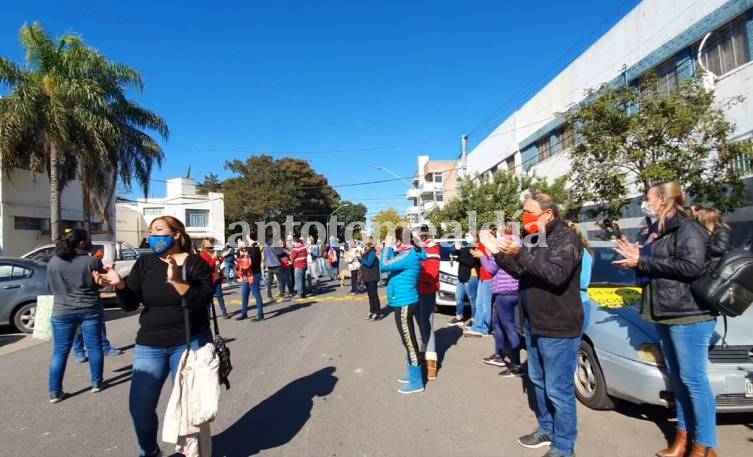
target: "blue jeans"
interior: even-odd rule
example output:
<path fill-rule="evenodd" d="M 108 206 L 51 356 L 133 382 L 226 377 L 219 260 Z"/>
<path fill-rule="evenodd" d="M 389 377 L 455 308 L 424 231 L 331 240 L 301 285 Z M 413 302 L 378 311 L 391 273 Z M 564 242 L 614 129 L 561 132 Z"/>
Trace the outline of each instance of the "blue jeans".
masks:
<path fill-rule="evenodd" d="M 156 411 L 161 391 L 169 373 L 173 381 L 178 373 L 180 359 L 185 350 L 185 343 L 165 348 L 139 345 L 134 346 L 133 359 L 132 378 L 129 397 L 129 408 L 140 449 L 140 455 L 144 456 L 154 453 L 157 449 L 158 417 Z M 211 340 L 211 334 L 209 330 L 193 337 L 191 344 L 192 349 L 198 349 Z"/>
<path fill-rule="evenodd" d="M 536 402 L 536 412 L 539 431 L 552 439 L 551 448 L 565 456 L 573 455 L 577 434 L 577 419 L 576 400 L 574 388 L 574 377 L 581 338 L 551 338 L 532 335 L 530 324 L 526 319 L 526 337 L 528 356 L 528 376 L 534 387 Z"/>
<path fill-rule="evenodd" d="M 295 278 L 295 286 L 296 296 L 299 298 L 303 297 L 305 292 L 306 268 L 294 268 Z"/>
<path fill-rule="evenodd" d="M 476 294 L 478 286 L 478 277 L 474 276 L 471 276 L 468 282 L 458 282 L 456 290 L 456 317 L 463 317 L 464 305 L 464 300 L 467 294 L 471 308 L 471 317 L 474 317 L 475 313 L 475 306 Z"/>
<path fill-rule="evenodd" d="M 256 273 L 253 275 L 254 279 L 254 284 L 248 284 L 243 281 L 241 288 L 241 316 L 247 316 L 249 296 L 252 292 L 256 303 L 257 317 L 259 318 L 263 318 L 263 302 L 260 291 L 260 285 L 261 273 Z"/>
<path fill-rule="evenodd" d="M 436 293 L 430 294 L 419 294 L 419 309 L 418 316 L 419 330 L 422 342 L 426 352 L 435 353 L 435 333 L 433 327 L 433 319 L 436 306 Z"/>
<path fill-rule="evenodd" d="M 68 357 L 71 350 L 77 327 L 81 327 L 84 342 L 89 353 L 89 363 L 92 386 L 97 386 L 103 382 L 103 357 L 101 335 L 101 328 L 103 324 L 103 311 L 88 311 L 75 314 L 53 315 L 51 319 L 54 341 L 54 346 L 49 371 L 49 393 L 54 394 L 63 393 L 62 384 Z"/>
<path fill-rule="evenodd" d="M 491 321 L 491 307 L 492 303 L 491 280 L 479 280 L 476 296 L 476 308 L 473 317 L 474 321 L 471 330 L 477 332 L 484 334 L 488 334 L 490 329 Z"/>
<path fill-rule="evenodd" d="M 715 320 L 691 324 L 677 325 L 656 325 L 665 362 L 675 400 L 677 413 L 677 425 L 681 429 L 695 435 L 695 442 L 707 447 L 717 447 L 716 428 L 716 413 L 715 396 L 709 383 L 707 370 L 708 364 L 708 349 L 716 324 Z"/>
<path fill-rule="evenodd" d="M 225 303 L 222 290 L 222 281 L 217 281 L 214 287 L 214 296 L 217 300 L 220 310 L 223 314 L 227 312 Z"/>
<path fill-rule="evenodd" d="M 86 358 L 86 354 L 84 344 L 83 336 L 82 332 L 77 332 L 74 337 L 73 344 L 72 348 L 74 353 L 77 358 L 82 359 Z M 106 326 L 103 320 L 101 328 L 101 336 L 102 350 L 104 354 L 105 354 L 113 350 L 112 346 L 108 339 L 106 335 Z"/>
<path fill-rule="evenodd" d="M 495 354 L 502 356 L 507 352 L 505 349 L 505 340 L 508 344 L 510 349 L 509 355 L 511 363 L 515 366 L 520 366 L 520 338 L 515 323 L 515 312 L 519 299 L 518 294 L 496 294 L 495 299 L 494 328 L 495 348 Z"/>

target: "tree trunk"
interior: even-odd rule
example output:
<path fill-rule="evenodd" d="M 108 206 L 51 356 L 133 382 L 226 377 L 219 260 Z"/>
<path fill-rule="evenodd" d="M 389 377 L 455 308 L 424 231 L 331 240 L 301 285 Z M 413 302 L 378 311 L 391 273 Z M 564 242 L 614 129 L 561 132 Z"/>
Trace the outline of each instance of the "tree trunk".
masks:
<path fill-rule="evenodd" d="M 92 207 L 91 203 L 92 195 L 92 189 L 90 189 L 85 177 L 82 181 L 82 190 L 83 198 L 82 202 L 83 222 L 83 229 L 90 233 L 91 229 L 91 217 Z"/>
<path fill-rule="evenodd" d="M 50 195 L 51 215 L 50 219 L 51 231 L 51 238 L 53 242 L 57 241 L 60 237 L 61 211 L 59 165 L 59 151 L 58 146 L 54 141 L 50 141 L 50 167 L 49 171 L 50 189 Z"/>

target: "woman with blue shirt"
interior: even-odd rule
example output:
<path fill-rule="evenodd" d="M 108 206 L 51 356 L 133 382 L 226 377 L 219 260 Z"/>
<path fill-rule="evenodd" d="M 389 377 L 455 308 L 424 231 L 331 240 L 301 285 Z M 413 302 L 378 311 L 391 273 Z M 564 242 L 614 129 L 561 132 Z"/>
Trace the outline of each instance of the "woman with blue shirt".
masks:
<path fill-rule="evenodd" d="M 588 293 L 591 277 L 593 262 L 592 250 L 583 230 L 582 231 L 576 222 L 569 222 L 568 225 L 580 236 L 584 249 L 582 259 L 580 283 L 580 293 L 584 311 L 583 333 L 585 333 L 590 321 L 591 309 L 592 305 Z"/>
<path fill-rule="evenodd" d="M 394 245 L 392 236 L 387 236 L 384 249 L 382 250 L 380 262 L 382 271 L 388 273 L 387 297 L 390 307 L 394 308 L 394 312 L 396 325 L 407 353 L 407 377 L 398 379 L 399 383 L 406 384 L 397 391 L 403 394 L 422 392 L 424 388 L 418 348 L 415 332 L 414 321 L 418 308 L 419 297 L 417 290 L 417 283 L 421 271 L 420 260 L 421 249 L 413 246 L 403 240 L 403 228 L 399 227 L 395 230 Z"/>

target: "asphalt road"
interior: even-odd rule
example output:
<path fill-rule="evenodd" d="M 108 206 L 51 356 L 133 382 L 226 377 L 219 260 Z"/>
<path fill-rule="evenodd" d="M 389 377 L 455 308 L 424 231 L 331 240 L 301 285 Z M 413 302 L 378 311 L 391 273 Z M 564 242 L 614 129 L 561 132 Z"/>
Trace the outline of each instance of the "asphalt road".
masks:
<path fill-rule="evenodd" d="M 524 378 L 499 378 L 497 369 L 480 363 L 492 350 L 492 338 L 462 339 L 460 329 L 440 327 L 438 339 L 442 362 L 438 381 L 429 383 L 424 393 L 407 396 L 398 394 L 396 378 L 404 374 L 404 354 L 392 317 L 375 323 L 364 320 L 368 307 L 365 296 L 352 297 L 337 289 L 320 297 L 266 306 L 267 321 L 261 322 L 221 320 L 221 331 L 230 341 L 234 368 L 231 377 L 232 389 L 222 392 L 220 413 L 213 426 L 214 456 L 400 457 L 404 456 L 539 457 L 547 451 L 523 449 L 516 444 L 516 437 L 535 429 L 535 418 L 529 407 Z M 127 406 L 133 341 L 138 317 L 108 309 L 108 334 L 113 344 L 128 349 L 124 356 L 105 359 L 105 377 L 111 386 L 97 395 L 89 392 L 87 367 L 70 359 L 63 387 L 72 396 L 57 405 L 48 404 L 47 379 L 50 345 L 0 330 L 0 382 L 3 410 L 0 432 L 0 456 L 134 456 L 138 454 Z M 596 412 L 579 405 L 579 437 L 576 451 L 579 457 L 624 456 L 650 456 L 664 445 L 674 425 L 663 409 L 627 405 L 614 412 Z M 718 454 L 724 456 L 753 456 L 753 415 L 720 416 Z M 229 291 L 230 310 L 240 308 L 234 291 Z M 170 388 L 166 384 L 159 410 L 164 411 Z M 434 322 L 443 325 L 449 316 L 437 315 Z M 166 456 L 171 454 L 170 445 L 162 444 Z"/>

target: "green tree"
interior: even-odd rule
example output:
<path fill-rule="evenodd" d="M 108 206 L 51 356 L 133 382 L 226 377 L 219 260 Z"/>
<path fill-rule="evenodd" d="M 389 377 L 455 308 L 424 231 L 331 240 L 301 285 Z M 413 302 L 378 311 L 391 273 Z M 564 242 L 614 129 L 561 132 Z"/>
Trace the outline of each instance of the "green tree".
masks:
<path fill-rule="evenodd" d="M 197 193 L 202 195 L 206 195 L 210 192 L 221 192 L 221 187 L 222 183 L 217 175 L 213 173 L 208 173 L 210 174 L 205 175 L 203 182 L 198 184 L 197 189 Z"/>
<path fill-rule="evenodd" d="M 298 221 L 314 221 L 325 223 L 329 214 L 335 209 L 340 199 L 338 194 L 329 184 L 327 178 L 313 170 L 307 161 L 291 158 L 275 159 L 268 155 L 250 156 L 246 161 L 234 160 L 226 163 L 225 168 L 237 175 L 221 182 L 220 188 L 225 195 L 225 213 L 227 222 L 244 221 L 253 224 L 258 221 L 275 221 L 283 223 L 288 215 L 292 216 Z"/>
<path fill-rule="evenodd" d="M 356 204 L 350 201 L 346 200 L 340 202 L 337 207 L 345 205 L 335 213 L 338 222 L 342 222 L 343 226 L 338 226 L 338 238 L 344 238 L 345 235 L 344 230 L 348 224 L 359 222 L 365 223 L 366 219 L 367 207 L 360 203 Z M 352 232 L 355 239 L 360 239 L 361 235 L 361 227 L 359 226 Z"/>
<path fill-rule="evenodd" d="M 409 229 L 411 226 L 410 221 L 405 217 L 400 215 L 397 209 L 393 208 L 388 208 L 377 213 L 372 219 L 372 226 L 379 223 L 379 241 L 384 240 L 387 235 L 390 226 L 395 227 L 401 226 Z"/>
<path fill-rule="evenodd" d="M 54 41 L 38 23 L 21 27 L 20 41 L 26 52 L 26 65 L 19 65 L 6 58 L 0 58 L 0 84 L 10 87 L 10 94 L 0 100 L 0 157 L 5 175 L 10 177 L 16 168 L 23 166 L 35 173 L 47 172 L 50 179 L 51 235 L 54 240 L 60 236 L 60 194 L 82 165 L 81 176 L 85 176 L 85 192 L 92 195 L 91 188 L 112 189 L 106 200 L 111 201 L 116 182 L 113 178 L 106 187 L 101 179 L 110 169 L 112 178 L 123 174 L 116 169 L 120 162 L 139 160 L 136 156 L 128 157 L 121 153 L 150 144 L 150 155 L 155 144 L 140 128 L 143 120 L 139 115 L 150 114 L 125 98 L 125 92 L 132 87 L 141 88 L 141 80 L 137 73 L 128 67 L 111 62 L 96 50 L 87 46 L 78 36 L 68 34 Z M 153 162 L 137 163 L 130 171 L 146 171 L 146 181 Z M 158 131 L 166 136 L 167 128 L 159 118 Z M 85 204 L 85 210 L 89 212 L 94 199 L 90 198 Z M 161 161 L 162 153 L 157 145 L 157 162 Z M 129 185 L 131 178 L 129 174 L 125 184 Z"/>
<path fill-rule="evenodd" d="M 673 180 L 681 184 L 696 201 L 712 204 L 725 212 L 744 202 L 743 186 L 739 163 L 751 163 L 753 155 L 750 141 L 734 142 L 730 140 L 735 126 L 725 119 L 724 108 L 714 104 L 714 93 L 705 89 L 699 79 L 683 82 L 674 90 L 666 91 L 655 76 L 650 76 L 641 81 L 640 87 L 627 86 L 613 87 L 606 85 L 588 91 L 586 101 L 563 115 L 571 125 L 575 125 L 578 142 L 571 154 L 572 164 L 570 177 L 574 199 L 581 204 L 593 203 L 597 205 L 596 211 L 612 217 L 619 217 L 622 208 L 629 204 L 629 197 L 639 192 L 644 193 L 655 182 Z"/>

